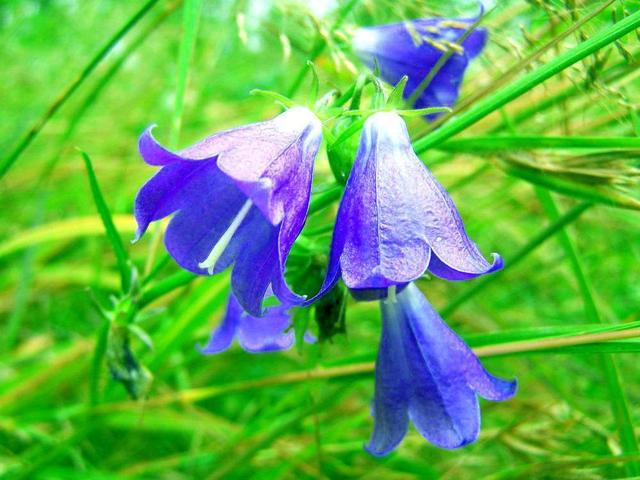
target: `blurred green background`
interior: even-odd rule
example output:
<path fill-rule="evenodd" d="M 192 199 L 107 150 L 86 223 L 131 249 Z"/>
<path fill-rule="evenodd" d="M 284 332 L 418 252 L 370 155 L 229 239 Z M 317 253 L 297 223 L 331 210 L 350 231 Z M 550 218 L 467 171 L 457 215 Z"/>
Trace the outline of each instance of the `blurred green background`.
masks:
<path fill-rule="evenodd" d="M 136 140 L 146 126 L 157 123 L 156 136 L 167 145 L 181 148 L 216 131 L 268 118 L 280 111 L 272 99 L 248 94 L 257 88 L 288 94 L 310 58 L 319 76 L 320 92 L 345 91 L 364 69 L 347 47 L 354 27 L 427 16 L 475 16 L 477 2 L 220 0 L 123 2 L 100 0 L 4 0 L 0 5 L 0 171 L 0 467 L 0 477 L 37 479 L 340 478 L 640 478 L 640 454 L 638 450 L 640 319 L 639 115 L 640 69 L 639 2 L 627 1 L 503 1 L 488 6 L 483 25 L 491 31 L 488 48 L 467 72 L 459 112 L 487 105 L 486 113 L 455 137 L 420 154 L 452 196 L 481 251 L 502 253 L 508 267 L 500 274 L 459 284 L 425 277 L 419 284 L 450 325 L 478 350 L 490 372 L 520 380 L 518 396 L 506 403 L 482 402 L 483 429 L 478 442 L 459 451 L 436 450 L 413 430 L 393 455 L 375 460 L 361 449 L 373 426 L 369 413 L 380 321 L 376 303 L 348 303 L 346 333 L 300 350 L 251 356 L 236 346 L 220 356 L 204 357 L 197 350 L 222 317 L 228 286 L 227 276 L 192 280 L 166 258 L 158 226 L 133 246 L 132 202 L 138 189 L 153 172 L 137 155 Z M 79 148 L 91 157 L 98 185 L 138 277 L 138 290 L 124 296 L 113 245 L 106 235 Z M 336 202 L 309 218 L 305 239 L 312 241 L 314 262 L 324 264 Z M 128 364 L 141 397 L 133 400 L 107 367 L 127 363 L 116 355 L 128 347 L 137 360 Z M 603 36 L 612 35 L 564 68 L 549 71 L 549 64 Z M 316 165 L 315 197 L 335 184 L 324 154 Z M 293 98 L 306 103 L 312 86 L 308 71 Z M 433 129 L 415 117 L 408 127 L 416 140 Z M 616 27 L 626 20 L 631 26 L 628 34 L 615 36 Z M 520 91 L 502 106 L 499 96 L 509 89 Z"/>

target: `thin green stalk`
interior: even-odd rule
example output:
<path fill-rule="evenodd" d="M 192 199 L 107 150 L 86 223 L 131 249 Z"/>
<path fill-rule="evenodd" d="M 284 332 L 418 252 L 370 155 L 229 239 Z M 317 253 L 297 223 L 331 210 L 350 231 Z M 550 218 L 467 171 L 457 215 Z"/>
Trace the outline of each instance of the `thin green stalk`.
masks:
<path fill-rule="evenodd" d="M 175 93 L 175 99 L 174 108 L 171 125 L 170 144 L 173 149 L 177 148 L 181 128 L 182 116 L 184 108 L 184 98 L 191 60 L 196 42 L 201 9 L 202 7 L 202 0 L 185 0 L 183 8 L 183 32 L 178 57 L 178 69 Z"/>
<path fill-rule="evenodd" d="M 498 78 L 485 88 L 462 100 L 456 107 L 453 113 L 443 115 L 430 126 L 430 131 L 444 123 L 452 116 L 457 114 L 465 110 L 477 101 L 508 82 L 516 75 L 532 65 L 535 62 L 545 53 L 553 48 L 557 47 L 560 42 L 568 37 L 594 18 L 617 0 L 607 0 L 593 12 L 574 23 L 562 33 L 554 37 L 535 51 L 511 67 L 506 71 L 501 73 Z"/>
<path fill-rule="evenodd" d="M 614 359 L 609 355 L 602 353 L 599 357 L 610 395 L 609 396 L 613 413 L 617 426 L 623 451 L 626 455 L 639 453 L 638 443 L 636 439 L 625 392 L 622 386 L 622 381 Z M 558 239 L 563 248 L 571 266 L 582 298 L 585 316 L 590 323 L 604 323 L 598 311 L 592 292 L 592 288 L 585 273 L 573 243 L 567 231 L 563 227 L 558 233 Z M 550 192 L 542 188 L 536 188 L 536 193 L 547 215 L 552 222 L 557 222 L 560 218 L 560 213 Z M 628 475 L 633 476 L 640 476 L 640 462 L 633 460 L 624 464 Z"/>
<path fill-rule="evenodd" d="M 505 267 L 501 270 L 483 278 L 475 281 L 473 285 L 443 308 L 441 312 L 443 317 L 447 317 L 465 303 L 501 277 L 504 272 L 512 268 L 524 259 L 547 240 L 557 234 L 560 230 L 574 221 L 592 205 L 589 203 L 581 203 L 570 210 L 555 222 L 548 226 L 510 257 L 505 259 Z"/>
<path fill-rule="evenodd" d="M 570 66 L 628 34 L 640 26 L 640 10 L 630 15 L 609 28 L 605 29 L 542 66 L 527 74 L 517 81 L 503 88 L 487 98 L 476 103 L 468 110 L 436 130 L 414 142 L 414 149 L 419 154 L 441 143 L 474 124 L 493 112 Z"/>
<path fill-rule="evenodd" d="M 109 53 L 120 41 L 150 10 L 159 0 L 148 0 L 107 42 L 91 59 L 82 70 L 79 75 L 62 93 L 49 107 L 45 112 L 30 128 L 23 136 L 14 150 L 0 162 L 0 178 L 2 178 L 16 161 L 22 153 L 31 143 L 52 117 L 68 100 L 93 72 Z"/>
<path fill-rule="evenodd" d="M 176 289 L 187 285 L 198 277 L 193 273 L 181 270 L 165 279 L 155 284 L 151 287 L 143 291 L 139 300 L 137 303 L 138 307 L 142 309 L 154 301 Z"/>
<path fill-rule="evenodd" d="M 436 75 L 455 52 L 452 48 L 448 48 L 446 52 L 442 55 L 440 57 L 436 63 L 430 70 L 407 100 L 406 105 L 407 103 L 408 108 L 413 108 L 417 100 L 428 87 Z M 467 28 L 454 44 L 460 47 L 463 43 L 481 22 L 484 18 L 481 16 Z"/>
<path fill-rule="evenodd" d="M 313 62 L 324 50 L 326 46 L 326 41 L 321 37 L 319 35 L 314 44 L 307 60 L 304 65 L 300 69 L 286 95 L 287 97 L 292 98 L 300 87 L 309 69 L 309 62 Z M 359 0 L 350 0 L 341 8 L 340 8 L 331 29 L 332 32 L 339 28 L 346 18 L 346 17 L 355 6 Z"/>
<path fill-rule="evenodd" d="M 174 108 L 171 120 L 170 138 L 169 143 L 172 149 L 177 149 L 181 130 L 184 105 L 184 99 L 191 61 L 197 38 L 197 34 L 202 4 L 202 0 L 185 0 L 183 8 L 183 29 L 179 52 L 176 84 L 174 95 Z M 161 224 L 155 224 L 153 228 L 153 234 L 144 268 L 143 275 L 149 275 L 161 244 Z"/>
<path fill-rule="evenodd" d="M 482 153 L 486 152 L 543 149 L 640 149 L 640 137 L 592 137 L 568 136 L 520 135 L 491 136 L 478 136 L 449 140 L 433 148 L 437 150 L 470 153 Z"/>

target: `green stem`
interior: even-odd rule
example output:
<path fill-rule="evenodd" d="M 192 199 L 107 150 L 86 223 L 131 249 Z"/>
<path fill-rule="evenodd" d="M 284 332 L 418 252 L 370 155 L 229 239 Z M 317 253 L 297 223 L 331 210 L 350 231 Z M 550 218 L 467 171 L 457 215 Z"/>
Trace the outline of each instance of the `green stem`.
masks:
<path fill-rule="evenodd" d="M 505 268 L 481 279 L 475 281 L 474 285 L 460 295 L 443 308 L 441 312 L 443 317 L 449 316 L 462 305 L 493 283 L 496 279 L 500 278 L 504 272 L 512 268 L 525 258 L 547 240 L 556 234 L 564 227 L 574 221 L 592 205 L 589 203 L 581 203 L 570 210 L 555 222 L 547 227 L 516 252 L 511 258 L 505 260 Z"/>
<path fill-rule="evenodd" d="M 77 77 L 49 107 L 45 113 L 34 123 L 21 139 L 16 147 L 8 156 L 4 158 L 0 164 L 0 178 L 2 178 L 16 161 L 22 153 L 31 143 L 52 117 L 67 101 L 92 73 L 96 68 L 116 45 L 148 12 L 159 0 L 148 0 L 107 42 L 86 65 Z"/>
<path fill-rule="evenodd" d="M 612 410 L 616 422 L 623 451 L 626 455 L 640 452 L 635 435 L 626 397 L 618 369 L 614 360 L 610 355 L 602 354 L 598 356 L 607 384 Z M 592 323 L 604 323 L 598 311 L 592 292 L 592 288 L 583 268 L 573 243 L 567 231 L 563 227 L 558 233 L 558 239 L 564 250 L 575 276 L 582 299 L 586 318 Z M 542 188 L 536 188 L 536 193 L 547 215 L 551 221 L 556 222 L 560 219 L 560 213 L 550 192 Z M 640 476 L 640 463 L 636 461 L 625 462 L 625 468 L 629 476 Z"/>
<path fill-rule="evenodd" d="M 527 74 L 516 82 L 503 88 L 484 100 L 479 101 L 468 110 L 436 130 L 414 142 L 414 149 L 419 154 L 441 143 L 474 124 L 493 112 L 532 89 L 546 80 L 598 50 L 612 43 L 640 26 L 640 11 L 638 11 L 581 43 L 537 69 Z"/>

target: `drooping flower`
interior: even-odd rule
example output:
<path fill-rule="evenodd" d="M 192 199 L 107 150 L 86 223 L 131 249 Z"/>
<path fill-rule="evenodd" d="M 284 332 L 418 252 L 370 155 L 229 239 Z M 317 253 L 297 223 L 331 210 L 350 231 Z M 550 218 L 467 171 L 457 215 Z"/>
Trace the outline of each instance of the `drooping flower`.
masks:
<path fill-rule="evenodd" d="M 206 346 L 200 350 L 206 354 L 216 354 L 228 349 L 235 336 L 241 346 L 246 352 L 257 353 L 268 352 L 288 349 L 293 345 L 295 338 L 294 330 L 289 328 L 291 324 L 291 317 L 288 312 L 289 307 L 284 305 L 270 307 L 266 309 L 264 316 L 256 317 L 245 312 L 234 295 L 230 293 L 226 312 L 221 323 L 213 332 Z M 316 341 L 308 332 L 305 336 L 305 341 L 310 342 Z"/>
<path fill-rule="evenodd" d="M 408 81 L 403 95 L 407 100 L 421 84 L 448 49 L 454 52 L 430 80 L 420 95 L 416 98 L 415 107 L 420 108 L 445 106 L 450 107 L 454 105 L 458 97 L 463 77 L 470 60 L 479 55 L 486 43 L 487 31 L 482 28 L 476 28 L 458 45 L 456 43 L 476 19 L 459 19 L 429 18 L 378 26 L 359 28 L 353 37 L 353 47 L 357 56 L 372 70 L 378 66 L 381 78 L 395 86 L 406 74 Z M 429 115 L 429 120 L 438 115 Z"/>
<path fill-rule="evenodd" d="M 323 286 L 316 298 L 330 289 L 341 276 L 347 286 L 357 298 L 367 299 L 384 297 L 388 288 L 394 286 L 400 288 L 423 275 L 427 269 L 435 275 L 448 280 L 465 280 L 500 269 L 503 264 L 501 257 L 494 252 L 492 263 L 487 262 L 467 234 L 459 214 L 451 198 L 413 151 L 405 123 L 398 114 L 390 112 L 380 112 L 369 117 L 365 123 L 354 165 L 346 185 L 335 223 L 328 269 Z"/>
<path fill-rule="evenodd" d="M 386 455 L 400 443 L 406 434 L 410 420 L 426 440 L 439 447 L 449 449 L 459 448 L 477 439 L 480 427 L 480 413 L 478 395 L 488 400 L 503 401 L 512 397 L 516 392 L 517 382 L 500 379 L 488 373 L 470 348 L 444 322 L 415 285 L 411 283 L 393 299 L 381 300 L 383 324 L 375 375 L 375 395 L 372 412 L 374 419 L 374 429 L 369 442 L 365 448 L 372 454 L 378 456 Z"/>
<path fill-rule="evenodd" d="M 284 278 L 285 263 L 291 248 L 305 222 L 309 203 L 313 165 L 322 137 L 321 123 L 312 112 L 302 107 L 294 107 L 271 120 L 217 133 L 190 147 L 176 153 L 166 150 L 153 137 L 150 128 L 144 132 L 139 141 L 139 149 L 142 157 L 148 164 L 162 167 L 139 191 L 135 201 L 134 213 L 138 226 L 136 239 L 143 235 L 150 223 L 175 213 L 166 230 L 164 239 L 167 250 L 180 266 L 196 274 L 209 275 L 219 273 L 233 264 L 232 290 L 245 310 L 255 316 L 262 315 L 262 302 L 268 288 L 272 289 L 276 297 L 284 304 L 298 304 L 303 300 L 290 290 Z"/>

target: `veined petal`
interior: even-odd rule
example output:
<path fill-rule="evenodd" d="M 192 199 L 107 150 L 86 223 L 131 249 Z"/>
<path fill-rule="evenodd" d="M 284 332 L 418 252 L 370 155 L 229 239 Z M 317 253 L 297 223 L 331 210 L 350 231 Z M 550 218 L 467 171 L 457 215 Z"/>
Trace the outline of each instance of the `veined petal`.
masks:
<path fill-rule="evenodd" d="M 285 216 L 306 216 L 309 201 L 313 163 L 322 139 L 322 126 L 314 114 L 304 107 L 294 107 L 270 121 L 257 124 L 252 134 L 248 136 L 244 133 L 236 139 L 232 148 L 220 151 L 218 165 L 258 207 L 274 226 L 280 224 Z M 235 130 L 227 135 L 239 136 Z"/>
<path fill-rule="evenodd" d="M 493 264 L 488 263 L 467 235 L 457 210 L 450 197 L 412 150 L 410 139 L 403 119 L 393 112 L 380 112 L 371 116 L 365 123 L 358 152 L 339 209 L 334 230 L 328 271 L 322 290 L 316 297 L 328 290 L 340 274 L 350 289 L 370 296 L 377 289 L 382 291 L 391 286 L 401 286 L 422 276 L 428 267 L 432 273 L 447 279 L 458 280 L 470 278 L 496 270 L 502 266 L 500 257 L 495 255 Z"/>
<path fill-rule="evenodd" d="M 414 284 L 410 284 L 393 299 L 389 299 L 381 302 L 383 316 L 383 335 L 376 368 L 376 406 L 374 418 L 374 437 L 387 448 L 373 451 L 379 454 L 388 453 L 403 437 L 399 433 L 406 428 L 406 417 L 401 416 L 405 411 L 422 436 L 436 446 L 449 449 L 458 448 L 472 442 L 477 438 L 480 427 L 480 413 L 477 394 L 491 400 L 506 400 L 515 394 L 517 382 L 504 380 L 489 374 L 466 344 L 445 324 Z M 382 372 L 391 384 L 391 389 L 384 383 L 378 384 L 378 372 Z M 379 410 L 384 414 L 383 419 L 392 419 L 378 427 Z M 376 436 L 376 431 L 395 433 Z M 383 443 L 384 438 L 393 438 L 394 442 Z M 387 353 L 391 347 L 393 354 Z"/>
<path fill-rule="evenodd" d="M 262 301 L 269 285 L 284 304 L 302 303 L 303 299 L 292 292 L 287 285 L 284 276 L 286 261 L 292 246 L 304 225 L 309 204 L 313 163 L 322 139 L 322 129 L 319 121 L 307 108 L 295 107 L 271 120 L 219 133 L 175 154 L 160 145 L 147 130 L 139 140 L 140 152 L 147 163 L 164 167 L 141 189 L 136 199 L 135 214 L 138 223 L 137 240 L 146 230 L 149 223 L 175 213 L 165 233 L 165 243 L 170 254 L 183 268 L 198 274 L 216 274 L 235 262 L 231 283 L 241 305 L 253 315 L 262 315 Z"/>

